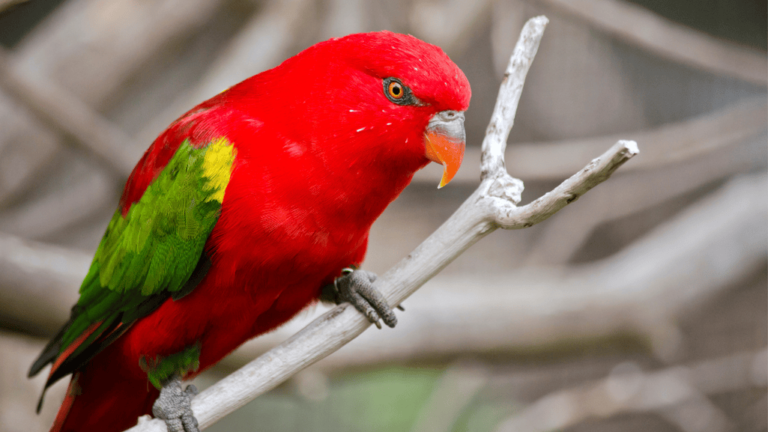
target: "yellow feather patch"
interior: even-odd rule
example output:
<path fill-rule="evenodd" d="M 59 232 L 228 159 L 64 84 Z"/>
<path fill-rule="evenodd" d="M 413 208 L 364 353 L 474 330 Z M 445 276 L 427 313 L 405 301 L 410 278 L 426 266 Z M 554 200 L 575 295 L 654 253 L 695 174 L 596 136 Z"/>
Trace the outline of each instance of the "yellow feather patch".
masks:
<path fill-rule="evenodd" d="M 217 201 L 222 203 L 225 191 L 231 176 L 233 164 L 236 152 L 232 144 L 224 137 L 213 140 L 206 150 L 203 163 L 203 174 L 208 180 L 207 185 L 209 190 L 214 191 L 205 201 Z"/>

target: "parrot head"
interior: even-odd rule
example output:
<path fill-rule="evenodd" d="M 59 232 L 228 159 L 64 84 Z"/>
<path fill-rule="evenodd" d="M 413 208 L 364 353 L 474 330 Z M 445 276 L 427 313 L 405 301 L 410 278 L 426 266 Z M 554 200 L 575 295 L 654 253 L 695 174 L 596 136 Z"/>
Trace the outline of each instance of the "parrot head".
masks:
<path fill-rule="evenodd" d="M 458 67 L 440 48 L 422 41 L 412 36 L 383 31 L 371 33 L 350 35 L 345 38 L 329 41 L 328 45 L 336 45 L 353 71 L 354 85 L 359 88 L 366 86 L 368 102 L 361 105 L 371 112 L 380 111 L 384 121 L 382 138 L 385 146 L 402 145 L 403 154 L 411 154 L 418 159 L 432 161 L 444 166 L 443 176 L 438 187 L 443 187 L 453 178 L 462 163 L 465 146 L 464 111 L 468 108 L 471 95 L 469 82 L 464 74 Z"/>
<path fill-rule="evenodd" d="M 347 171 L 366 170 L 375 165 L 377 169 L 410 173 L 408 181 L 415 171 L 432 161 L 445 166 L 439 188 L 445 185 L 454 177 L 462 162 L 465 145 L 464 112 L 468 107 L 471 95 L 470 86 L 465 75 L 441 49 L 411 36 L 382 31 L 378 32 L 355 34 L 318 43 L 284 62 L 276 68 L 259 75 L 260 79 L 252 83 L 260 94 L 276 102 L 269 107 L 272 112 L 281 111 L 280 119 L 302 119 L 302 125 L 285 124 L 283 129 L 295 131 L 295 141 L 310 142 L 317 148 L 309 150 L 319 153 Z M 270 96 L 270 87 L 284 89 Z M 281 81 L 280 85 L 271 84 L 277 80 Z"/>

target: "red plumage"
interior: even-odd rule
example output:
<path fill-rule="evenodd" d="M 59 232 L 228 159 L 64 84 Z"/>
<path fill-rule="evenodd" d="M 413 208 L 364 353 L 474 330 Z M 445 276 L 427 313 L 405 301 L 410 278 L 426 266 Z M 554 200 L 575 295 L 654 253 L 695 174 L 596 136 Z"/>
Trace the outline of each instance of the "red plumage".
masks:
<path fill-rule="evenodd" d="M 140 357 L 167 356 L 199 342 L 201 372 L 247 340 L 277 327 L 318 298 L 321 287 L 332 282 L 345 267 L 363 262 L 370 226 L 407 185 L 415 172 L 429 162 L 425 155 L 424 133 L 431 116 L 443 110 L 466 111 L 471 91 L 463 73 L 440 49 L 409 36 L 384 32 L 354 35 L 317 44 L 275 68 L 248 79 L 189 111 L 158 137 L 135 168 L 126 185 L 120 204 L 124 216 L 166 165 L 184 138 L 196 145 L 223 136 L 234 144 L 237 155 L 218 221 L 204 248 L 213 263 L 203 282 L 188 295 L 178 300 L 167 299 L 156 311 L 134 323 L 131 328 L 79 370 L 54 431 L 86 430 L 119 431 L 134 425 L 138 416 L 149 413 L 157 392 L 139 365 Z M 392 103 L 383 92 L 382 79 L 396 77 L 409 86 L 420 103 L 409 107 Z"/>

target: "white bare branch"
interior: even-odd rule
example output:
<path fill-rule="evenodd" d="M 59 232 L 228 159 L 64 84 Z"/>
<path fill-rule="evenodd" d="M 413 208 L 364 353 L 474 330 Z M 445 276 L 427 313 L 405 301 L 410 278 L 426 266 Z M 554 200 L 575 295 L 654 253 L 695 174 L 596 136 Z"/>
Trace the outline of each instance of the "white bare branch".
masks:
<path fill-rule="evenodd" d="M 635 142 L 621 141 L 553 191 L 528 206 L 516 207 L 522 188 L 522 182 L 507 175 L 503 165 L 503 156 L 506 138 L 512 125 L 526 73 L 533 59 L 548 21 L 544 16 L 531 19 L 524 28 L 510 63 L 508 78 L 503 86 L 499 99 L 506 102 L 498 104 L 488 131 L 490 145 L 483 145 L 487 152 L 483 157 L 486 177 L 479 187 L 445 223 L 408 256 L 379 278 L 374 284 L 392 306 L 399 304 L 479 239 L 500 227 L 510 229 L 527 227 L 543 220 L 607 178 L 619 166 L 638 153 Z M 366 318 L 346 303 L 336 307 L 310 324 L 287 341 L 235 372 L 200 394 L 193 400 L 192 408 L 202 428 L 206 427 L 265 392 L 273 388 L 302 369 L 335 351 L 359 335 L 371 325 Z M 161 420 L 143 420 L 130 431 L 165 431 L 165 425 Z"/>
<path fill-rule="evenodd" d="M 535 18 L 528 21 L 523 29 L 519 40 L 515 47 L 504 74 L 495 106 L 482 146 L 481 163 L 481 178 L 508 176 L 504 162 L 504 155 L 508 136 L 514 124 L 514 120 L 526 77 L 538 49 L 543 32 L 549 20 Z"/>

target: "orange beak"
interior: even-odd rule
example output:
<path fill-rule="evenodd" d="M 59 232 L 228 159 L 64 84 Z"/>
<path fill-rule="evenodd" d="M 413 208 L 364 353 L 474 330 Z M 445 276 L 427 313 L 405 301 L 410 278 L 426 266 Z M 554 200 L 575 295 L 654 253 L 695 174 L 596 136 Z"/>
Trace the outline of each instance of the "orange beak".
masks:
<path fill-rule="evenodd" d="M 427 127 L 425 134 L 425 154 L 428 159 L 444 166 L 443 175 L 438 189 L 448 184 L 456 174 L 462 162 L 465 148 L 465 141 L 464 118 L 463 113 L 455 111 L 443 111 L 434 115 Z"/>

